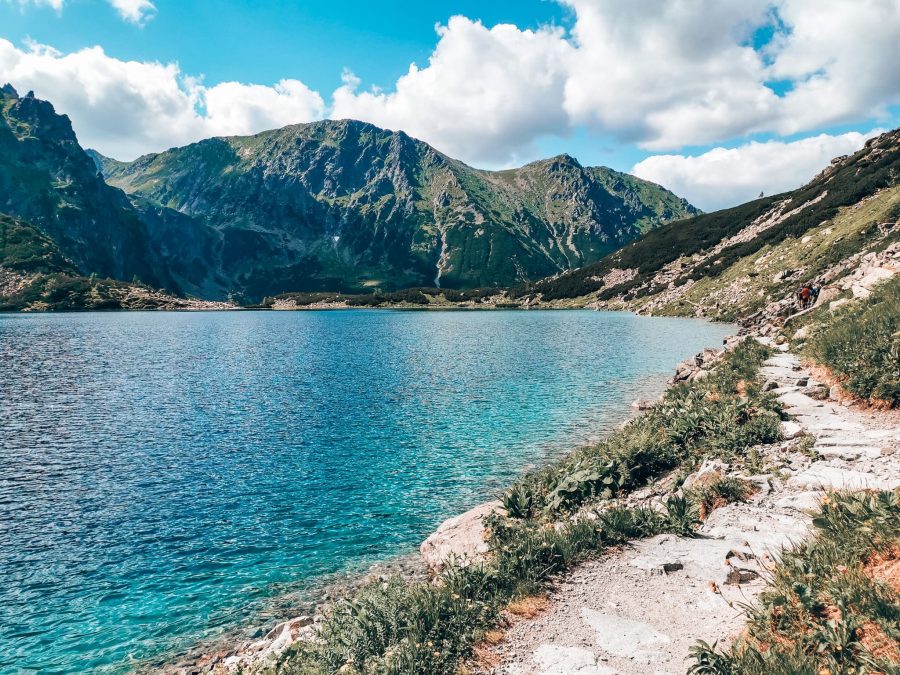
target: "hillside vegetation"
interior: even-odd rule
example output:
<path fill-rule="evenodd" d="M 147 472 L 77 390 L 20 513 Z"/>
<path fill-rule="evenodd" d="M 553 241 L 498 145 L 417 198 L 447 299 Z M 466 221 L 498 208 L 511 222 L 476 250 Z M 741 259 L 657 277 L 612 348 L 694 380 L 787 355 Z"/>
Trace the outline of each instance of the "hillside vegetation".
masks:
<path fill-rule="evenodd" d="M 36 227 L 28 222 L 0 214 L 0 311 L 51 311 L 143 309 L 216 309 L 230 307 L 222 303 L 213 303 L 177 297 L 159 291 L 137 281 L 125 282 L 92 275 L 88 277 L 79 274 L 74 263 L 62 254 L 56 244 Z"/>
<path fill-rule="evenodd" d="M 536 279 L 597 260 L 663 222 L 697 213 L 696 209 L 660 186 L 605 168 L 584 167 L 567 154 L 502 172 L 478 171 L 401 132 L 390 132 L 361 122 L 342 120 L 296 125 L 247 137 L 216 138 L 124 163 L 92 154 L 109 182 L 148 204 L 173 210 L 214 230 L 218 240 L 215 257 L 204 264 L 253 298 L 289 291 L 367 292 L 417 286 L 460 288 L 509 285 Z"/>
<path fill-rule="evenodd" d="M 889 407 L 900 407 L 900 275 L 875 287 L 871 296 L 863 300 L 840 307 L 836 312 L 817 317 L 802 330 L 802 334 L 810 336 L 804 350 L 814 361 L 826 367 L 846 391 L 859 398 L 873 401 Z"/>
<path fill-rule="evenodd" d="M 900 240 L 900 131 L 893 131 L 871 140 L 859 153 L 837 160 L 806 186 L 790 193 L 767 197 L 737 207 L 667 224 L 599 262 L 565 274 L 514 290 L 512 296 L 539 298 L 544 304 L 628 309 L 654 315 L 705 316 L 728 321 L 752 316 L 769 304 L 787 299 L 800 284 L 824 277 L 826 282 L 837 282 L 854 269 L 865 255 L 882 253 Z"/>

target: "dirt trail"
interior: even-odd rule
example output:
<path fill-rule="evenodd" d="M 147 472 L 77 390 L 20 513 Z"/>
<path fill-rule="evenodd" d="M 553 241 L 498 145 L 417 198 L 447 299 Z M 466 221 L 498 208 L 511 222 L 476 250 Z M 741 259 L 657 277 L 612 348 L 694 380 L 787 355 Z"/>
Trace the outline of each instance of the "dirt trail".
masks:
<path fill-rule="evenodd" d="M 776 475 L 754 476 L 761 489 L 749 502 L 725 506 L 713 512 L 694 540 L 666 534 L 634 543 L 626 549 L 584 564 L 560 580 L 550 595 L 551 607 L 535 619 L 515 622 L 504 638 L 493 650 L 495 675 L 642 675 L 686 672 L 688 649 L 700 639 L 710 642 L 727 640 L 741 631 L 746 620 L 737 605 L 751 602 L 764 587 L 767 570 L 781 549 L 803 539 L 824 490 L 900 487 L 900 424 L 896 413 L 871 413 L 848 408 L 834 402 L 817 400 L 806 394 L 817 384 L 792 353 L 782 352 L 769 359 L 762 371 L 795 421 L 783 424 L 786 437 L 807 433 L 815 438 L 815 457 L 798 451 L 796 441 L 767 446 L 765 455 L 782 467 Z"/>

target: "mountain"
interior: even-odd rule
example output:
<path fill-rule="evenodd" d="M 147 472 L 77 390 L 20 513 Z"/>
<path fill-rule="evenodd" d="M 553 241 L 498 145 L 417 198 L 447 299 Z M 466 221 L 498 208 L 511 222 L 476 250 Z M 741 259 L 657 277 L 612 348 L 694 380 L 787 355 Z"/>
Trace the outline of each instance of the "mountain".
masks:
<path fill-rule="evenodd" d="M 858 153 L 836 159 L 809 183 L 796 190 L 662 226 L 598 262 L 510 291 L 508 300 L 555 306 L 587 306 L 630 310 L 653 315 L 702 316 L 725 320 L 763 321 L 773 313 L 791 314 L 794 291 L 802 284 L 817 280 L 826 282 L 828 289 L 822 301 L 865 293 L 869 280 L 900 272 L 900 128 L 868 141 Z"/>
<path fill-rule="evenodd" d="M 117 309 L 223 309 L 230 308 L 228 304 L 175 297 L 138 282 L 127 282 L 99 277 L 93 274 L 89 277 L 80 274 L 74 262 L 63 254 L 55 242 L 30 223 L 0 213 L 0 311 L 98 310 Z"/>
<path fill-rule="evenodd" d="M 0 88 L 0 211 L 28 221 L 53 242 L 78 269 L 103 276 L 130 280 L 135 276 L 158 285 L 164 285 L 167 279 L 153 251 L 145 225 L 123 192 L 107 185 L 91 160 L 80 147 L 67 117 L 56 114 L 52 105 L 29 94 L 21 98 L 10 85 Z"/>
<path fill-rule="evenodd" d="M 365 123 L 345 120 L 296 125 L 247 137 L 214 138 L 124 163 L 91 153 L 109 183 L 126 191 L 140 210 L 182 214 L 186 224 L 170 233 L 174 241 L 180 231 L 203 226 L 213 233 L 209 259 L 210 275 L 225 280 L 223 287 L 254 299 L 284 291 L 394 289 L 421 285 L 457 288 L 509 285 L 546 276 L 599 259 L 662 222 L 698 213 L 690 204 L 657 185 L 609 169 L 584 167 L 566 154 L 505 172 L 478 171 L 401 132 L 386 131 Z"/>

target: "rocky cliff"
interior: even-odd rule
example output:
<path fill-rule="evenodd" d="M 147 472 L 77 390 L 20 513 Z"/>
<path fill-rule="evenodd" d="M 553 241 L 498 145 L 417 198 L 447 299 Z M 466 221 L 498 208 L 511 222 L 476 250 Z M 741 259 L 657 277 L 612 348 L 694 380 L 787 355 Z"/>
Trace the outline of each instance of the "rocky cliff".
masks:
<path fill-rule="evenodd" d="M 599 259 L 662 222 L 696 213 L 692 206 L 657 185 L 603 168 L 587 168 L 565 155 L 500 173 L 475 170 L 402 133 L 383 130 L 365 123 L 345 120 L 296 125 L 247 137 L 215 138 L 124 163 L 92 154 L 108 181 L 152 208 L 173 210 L 214 232 L 213 272 L 252 298 L 285 291 L 324 290 L 362 291 L 420 286 L 464 287 L 505 286 L 546 276 Z"/>

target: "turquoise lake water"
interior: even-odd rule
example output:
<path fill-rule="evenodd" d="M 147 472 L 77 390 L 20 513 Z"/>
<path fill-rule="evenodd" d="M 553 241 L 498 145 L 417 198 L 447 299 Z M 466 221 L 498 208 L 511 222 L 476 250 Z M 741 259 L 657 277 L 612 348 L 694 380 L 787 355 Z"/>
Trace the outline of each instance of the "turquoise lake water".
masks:
<path fill-rule="evenodd" d="M 273 600 L 315 583 L 317 579 L 410 551 L 443 519 L 494 496 L 527 465 L 543 461 L 620 423 L 634 398 L 657 394 L 678 361 L 720 341 L 730 326 L 602 312 L 434 312 L 356 311 L 346 312 L 118 313 L 0 316 L 0 672 L 121 672 L 164 660 L 235 629 L 274 618 Z"/>

